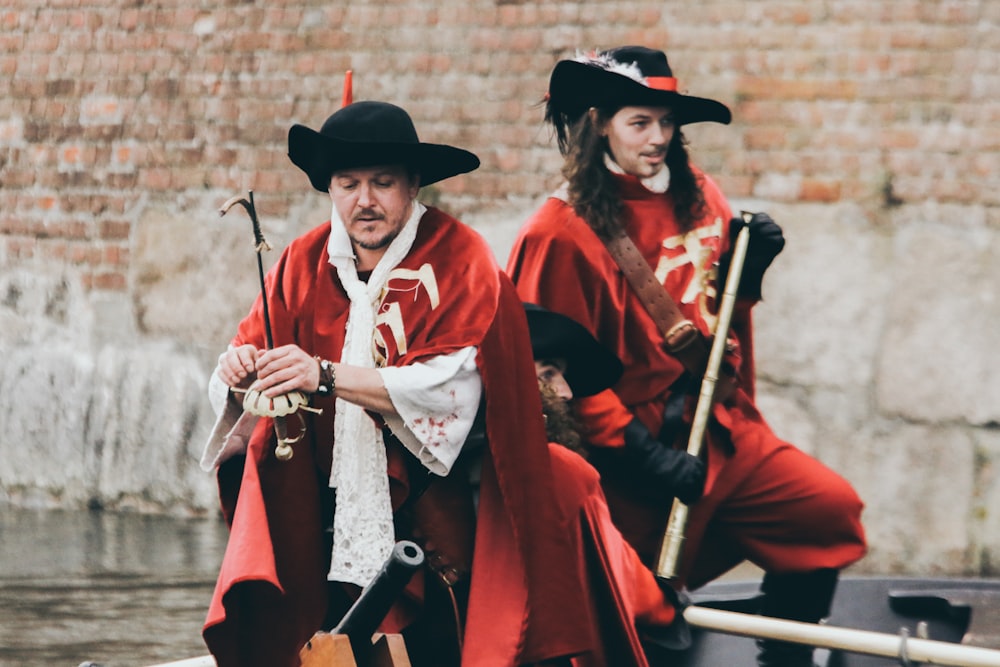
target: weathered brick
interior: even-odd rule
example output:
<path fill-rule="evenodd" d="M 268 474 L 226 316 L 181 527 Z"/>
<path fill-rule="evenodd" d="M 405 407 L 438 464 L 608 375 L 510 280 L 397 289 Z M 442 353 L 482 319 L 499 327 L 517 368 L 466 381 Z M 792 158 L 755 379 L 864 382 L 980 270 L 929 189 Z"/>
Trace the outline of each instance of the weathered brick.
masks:
<path fill-rule="evenodd" d="M 120 291 L 125 289 L 128 285 L 127 275 L 119 271 L 104 271 L 91 273 L 86 275 L 85 285 L 92 289 L 99 290 Z"/>
<path fill-rule="evenodd" d="M 127 267 L 129 259 L 129 250 L 127 245 L 108 245 L 103 250 L 103 255 L 102 259 L 104 264 L 117 267 Z"/>
<path fill-rule="evenodd" d="M 881 168 L 899 174 L 907 197 L 943 197 L 964 202 L 987 201 L 1000 148 L 1000 38 L 981 26 L 1000 19 L 1000 10 L 972 2 L 927 3 L 916 0 L 825 2 L 707 0 L 683 7 L 645 0 L 605 3 L 534 3 L 515 0 L 473 4 L 458 1 L 334 3 L 321 7 L 294 1 L 273 7 L 230 1 L 217 7 L 176 3 L 109 7 L 72 0 L 56 0 L 41 6 L 22 0 L 0 10 L 0 53 L 0 79 L 0 164 L 5 189 L 87 190 L 81 200 L 95 202 L 94 192 L 125 190 L 183 195 L 209 188 L 239 189 L 247 178 L 296 193 L 305 185 L 285 157 L 287 127 L 294 121 L 317 127 L 338 104 L 343 70 L 355 68 L 356 99 L 385 98 L 411 109 L 422 137 L 467 146 L 483 154 L 483 167 L 445 193 L 460 205 L 490 209 L 514 195 L 535 196 L 558 174 L 559 158 L 538 107 L 553 63 L 577 50 L 629 42 L 665 46 L 685 90 L 729 103 L 736 117 L 730 127 L 690 128 L 700 165 L 722 171 L 729 196 L 769 191 L 810 201 L 833 201 L 872 191 L 871 176 Z"/>
<path fill-rule="evenodd" d="M 98 223 L 98 232 L 99 238 L 106 240 L 115 240 L 128 239 L 130 234 L 131 226 L 130 222 L 117 220 L 106 220 Z"/>
<path fill-rule="evenodd" d="M 813 179 L 806 179 L 801 184 L 799 194 L 800 200 L 804 202 L 834 202 L 840 199 L 841 184 L 836 181 L 829 181 Z"/>
<path fill-rule="evenodd" d="M 37 245 L 37 241 L 33 238 L 13 237 L 7 237 L 5 245 L 7 255 L 14 258 L 23 259 L 34 257 Z"/>

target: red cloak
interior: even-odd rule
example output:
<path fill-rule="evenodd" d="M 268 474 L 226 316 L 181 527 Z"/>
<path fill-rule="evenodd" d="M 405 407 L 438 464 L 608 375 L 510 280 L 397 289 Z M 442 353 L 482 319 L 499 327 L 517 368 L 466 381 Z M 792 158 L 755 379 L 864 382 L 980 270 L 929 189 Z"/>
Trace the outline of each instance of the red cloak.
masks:
<path fill-rule="evenodd" d="M 597 471 L 579 455 L 558 444 L 549 444 L 557 492 L 564 513 L 569 519 L 568 533 L 574 539 L 581 578 L 588 583 L 585 591 L 597 642 L 593 651 L 573 659 L 573 667 L 602 667 L 613 664 L 617 667 L 649 667 L 638 633 L 642 627 L 666 627 L 675 621 L 675 610 L 664 594 L 651 571 L 640 560 L 633 548 L 628 544 L 612 521 Z"/>
<path fill-rule="evenodd" d="M 691 507 L 680 576 L 692 587 L 705 583 L 748 557 L 767 570 L 792 571 L 845 567 L 866 552 L 860 517 L 862 503 L 845 479 L 774 435 L 753 404 L 753 356 L 749 302 L 741 301 L 733 317 L 733 331 L 741 344 L 741 387 L 730 406 L 715 404 L 712 416 L 725 434 L 710 429 L 704 449 L 709 469 L 704 498 Z M 523 299 L 576 319 L 622 359 L 626 371 L 613 390 L 578 402 L 582 414 L 598 435 L 594 445 L 619 446 L 624 442 L 621 430 L 635 415 L 654 433 L 659 432 L 670 387 L 683 373 L 683 366 L 664 349 L 660 332 L 600 239 L 563 199 L 552 197 L 522 226 L 506 267 Z M 690 232 L 682 233 L 673 214 L 671 193 L 655 194 L 631 176 L 614 176 L 623 204 L 623 226 L 685 316 L 709 336 L 717 309 L 716 266 L 727 246 L 730 207 L 712 179 L 697 171 L 705 197 L 705 213 Z M 648 565 L 655 561 L 670 508 L 637 501 L 629 489 L 604 485 L 616 524 Z M 699 550 L 703 539 L 712 549 Z"/>
<path fill-rule="evenodd" d="M 588 651 L 591 647 L 582 589 L 574 570 L 563 566 L 576 558 L 553 494 L 552 478 L 525 314 L 513 286 L 497 266 L 490 247 L 470 228 L 434 208 L 423 215 L 413 248 L 398 268 L 412 271 L 390 279 L 381 308 L 398 307 L 405 331 L 381 323 L 383 340 L 405 339 L 405 351 L 388 344 L 386 365 L 405 365 L 474 345 L 478 351 L 477 363 L 484 385 L 488 447 L 484 459 L 462 664 L 506 666 Z M 326 485 L 337 443 L 333 442 L 334 401 L 314 398 L 313 406 L 324 410 L 320 416 L 307 415 L 307 434 L 290 461 L 275 460 L 272 421 L 260 418 L 245 455 L 223 463 L 219 469 L 220 498 L 232 530 L 204 630 L 205 640 L 220 665 L 296 665 L 299 650 L 320 626 L 327 606 L 326 574 L 329 557 L 321 535 L 330 518 L 322 515 L 319 490 Z M 349 302 L 325 250 L 330 227 L 328 222 L 292 242 L 267 275 L 266 283 L 275 347 L 293 342 L 311 354 L 338 360 L 344 341 Z M 231 342 L 265 347 L 260 297 Z M 395 508 L 407 495 L 406 471 L 390 448 L 388 472 Z"/>

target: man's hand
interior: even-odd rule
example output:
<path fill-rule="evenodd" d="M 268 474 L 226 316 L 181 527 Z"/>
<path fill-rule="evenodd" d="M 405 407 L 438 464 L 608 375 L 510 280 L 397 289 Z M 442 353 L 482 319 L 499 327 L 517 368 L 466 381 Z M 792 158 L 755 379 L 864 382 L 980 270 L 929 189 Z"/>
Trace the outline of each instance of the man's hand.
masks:
<path fill-rule="evenodd" d="M 775 258 L 784 248 L 785 240 L 780 226 L 766 213 L 759 212 L 753 214 L 747 224 L 740 218 L 733 218 L 730 222 L 729 234 L 731 244 L 734 243 L 737 235 L 744 225 L 749 226 L 749 240 L 738 292 L 739 297 L 761 300 L 761 287 L 764 273 Z M 718 284 L 721 292 L 728 274 L 731 258 L 731 250 L 720 259 Z"/>
<path fill-rule="evenodd" d="M 698 500 L 703 494 L 707 468 L 702 460 L 680 449 L 674 449 L 654 438 L 642 423 L 634 419 L 625 428 L 624 435 L 625 443 L 623 447 L 595 447 L 590 449 L 590 457 L 602 474 L 608 473 L 629 481 L 632 488 L 644 497 L 663 502 L 670 502 L 675 496 L 687 505 Z"/>
<path fill-rule="evenodd" d="M 747 224 L 750 233 L 746 264 L 766 268 L 782 250 L 785 244 L 782 229 L 767 213 L 759 212 L 753 214 Z M 731 240 L 735 238 L 744 223 L 741 219 L 735 218 L 731 223 Z"/>
<path fill-rule="evenodd" d="M 252 387 L 270 398 L 298 390 L 310 394 L 317 390 L 320 378 L 319 365 L 315 358 L 296 345 L 287 345 L 270 350 L 266 350 L 258 353 L 256 361 L 257 378 Z"/>
<path fill-rule="evenodd" d="M 229 388 L 239 388 L 244 389 L 248 387 L 254 379 L 258 350 L 252 345 L 247 344 L 228 350 L 220 355 L 218 362 L 218 376 Z"/>

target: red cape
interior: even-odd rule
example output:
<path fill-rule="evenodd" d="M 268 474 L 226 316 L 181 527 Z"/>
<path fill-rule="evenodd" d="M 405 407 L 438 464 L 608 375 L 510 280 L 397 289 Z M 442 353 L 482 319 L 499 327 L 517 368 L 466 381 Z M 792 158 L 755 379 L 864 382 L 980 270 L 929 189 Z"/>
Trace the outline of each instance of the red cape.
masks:
<path fill-rule="evenodd" d="M 567 202 L 555 197 L 548 199 L 523 226 L 512 248 L 507 267 L 523 301 L 536 303 L 577 320 L 621 358 L 626 370 L 612 391 L 577 401 L 582 415 L 600 418 L 598 445 L 615 446 L 624 442 L 621 430 L 635 416 L 653 433 L 659 432 L 670 387 L 683 373 L 683 366 L 662 347 L 662 335 L 603 243 Z M 777 453 L 795 449 L 772 434 L 752 401 L 754 376 L 750 310 L 752 302 L 739 300 L 731 328 L 740 343 L 742 389 L 737 391 L 731 404 L 713 406 L 713 418 L 730 436 L 721 438 L 714 428 L 708 430 L 704 450 L 708 471 L 704 498 L 691 507 L 682 559 L 681 579 L 694 588 L 746 558 L 745 545 L 724 544 L 717 553 L 700 553 L 700 540 L 716 509 L 739 488 L 765 481 L 758 468 Z M 717 185 L 698 171 L 705 198 L 705 213 L 689 234 L 681 234 L 673 213 L 671 194 L 653 194 L 631 176 L 614 177 L 623 201 L 622 225 L 686 316 L 707 336 L 711 333 L 719 295 L 716 289 L 714 268 L 728 247 L 728 225 L 732 212 Z M 845 489 L 837 501 L 843 504 L 829 513 L 843 519 L 826 534 L 810 536 L 800 544 L 783 544 L 780 535 L 754 548 L 756 562 L 793 570 L 844 566 L 860 558 L 865 549 L 859 520 L 860 502 L 840 477 L 817 463 L 798 477 L 821 485 Z M 660 506 L 636 499 L 633 489 L 605 483 L 605 490 L 616 524 L 648 565 L 655 562 L 669 511 L 669 503 Z M 779 508 L 788 491 L 777 486 L 766 498 Z M 745 515 L 763 523 L 774 516 Z M 767 512 L 762 502 L 754 511 Z M 809 523 L 808 517 L 797 517 L 801 523 Z M 730 443 L 739 442 L 734 453 Z"/>
<path fill-rule="evenodd" d="M 654 433 L 658 433 L 669 388 L 684 372 L 683 366 L 658 343 L 663 336 L 601 240 L 564 200 L 554 197 L 547 200 L 521 230 L 511 252 L 507 268 L 522 299 L 568 316 L 585 326 L 623 361 L 625 372 L 613 389 L 619 404 L 616 416 L 607 404 L 608 393 L 590 402 L 601 403 L 605 417 L 622 427 L 635 415 Z M 692 235 L 702 254 L 697 264 L 690 261 L 673 215 L 671 197 L 651 193 L 632 177 L 617 178 L 623 199 L 623 227 L 674 298 L 684 316 L 694 322 L 705 336 L 710 335 L 714 321 L 705 317 L 717 311 L 714 267 L 728 247 L 728 223 L 732 213 L 721 192 L 707 176 L 702 176 L 707 209 Z M 743 392 L 752 397 L 754 381 L 750 302 L 740 301 L 730 329 L 739 342 Z M 713 415 L 728 428 L 731 419 L 719 405 Z M 717 468 L 709 471 L 709 487 L 716 476 Z M 697 294 L 692 300 L 680 299 L 679 294 Z M 586 407 L 588 398 L 580 401 Z"/>
<path fill-rule="evenodd" d="M 416 242 L 399 267 L 414 272 L 392 278 L 382 308 L 392 302 L 405 326 L 405 352 L 396 345 L 398 330 L 384 323 L 379 325 L 389 365 L 404 365 L 473 345 L 478 349 L 477 363 L 483 379 L 489 447 L 484 457 L 463 664 L 505 666 L 588 651 L 594 640 L 578 630 L 586 625 L 582 589 L 572 570 L 561 566 L 576 556 L 563 530 L 555 498 L 525 314 L 513 286 L 497 266 L 489 246 L 471 229 L 436 209 L 429 209 L 421 220 Z M 323 414 L 307 416 L 307 434 L 290 461 L 275 460 L 272 421 L 261 418 L 249 443 L 247 455 L 224 463 L 219 468 L 220 497 L 232 530 L 204 631 L 205 640 L 220 665 L 296 665 L 299 650 L 320 626 L 326 609 L 326 575 L 329 558 L 321 534 L 330 517 L 321 516 L 319 493 L 328 478 L 333 452 L 333 400 L 313 402 Z M 295 343 L 311 354 L 339 360 L 349 303 L 326 253 L 329 222 L 293 241 L 268 274 L 266 282 L 275 346 Z M 232 341 L 265 347 L 260 297 Z M 389 471 L 394 504 L 398 506 L 408 494 L 405 471 L 390 449 Z M 432 269 L 433 281 L 427 282 L 427 267 Z"/>
<path fill-rule="evenodd" d="M 574 659 L 574 667 L 601 667 L 612 664 L 618 667 L 647 667 L 648 663 L 640 641 L 638 626 L 668 626 L 675 620 L 675 610 L 664 595 L 653 574 L 640 560 L 633 548 L 628 544 L 612 521 L 597 471 L 579 455 L 558 444 L 550 444 L 557 496 L 569 521 L 567 531 L 575 543 L 581 580 L 588 582 L 584 590 L 597 642 L 592 652 Z"/>

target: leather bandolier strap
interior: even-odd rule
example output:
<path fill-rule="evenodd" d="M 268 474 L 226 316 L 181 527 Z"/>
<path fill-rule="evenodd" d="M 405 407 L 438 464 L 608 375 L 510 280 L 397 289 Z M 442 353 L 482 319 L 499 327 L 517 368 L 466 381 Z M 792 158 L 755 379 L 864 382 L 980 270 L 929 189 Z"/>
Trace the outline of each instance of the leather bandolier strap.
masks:
<path fill-rule="evenodd" d="M 693 322 L 685 318 L 662 284 L 657 279 L 653 271 L 627 234 L 622 234 L 606 242 L 606 246 L 663 336 L 667 351 L 678 359 L 693 376 L 701 377 L 705 370 L 709 349 L 706 342 Z"/>
<path fill-rule="evenodd" d="M 662 334 L 666 351 L 677 359 L 692 376 L 700 379 L 704 375 L 709 354 L 709 344 L 693 322 L 685 317 L 664 287 L 657 279 L 654 272 L 628 235 L 623 233 L 605 242 L 606 247 L 619 266 L 631 286 Z M 715 396 L 718 401 L 723 402 L 729 398 L 735 388 L 736 380 L 727 374 L 716 386 Z"/>

